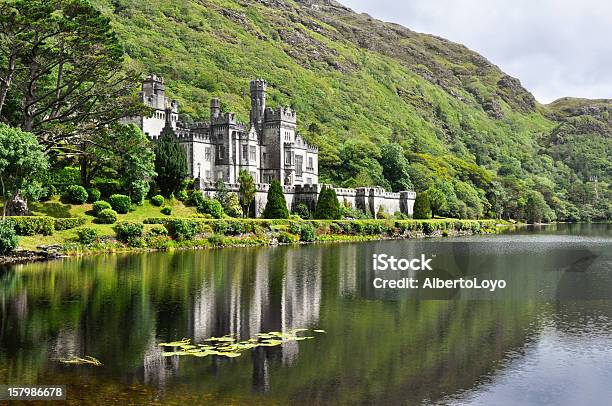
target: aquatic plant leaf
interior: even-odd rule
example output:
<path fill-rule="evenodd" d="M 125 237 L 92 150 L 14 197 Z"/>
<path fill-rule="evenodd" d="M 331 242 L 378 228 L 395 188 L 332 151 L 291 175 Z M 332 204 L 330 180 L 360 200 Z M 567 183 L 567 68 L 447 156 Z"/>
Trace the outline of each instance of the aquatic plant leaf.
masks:
<path fill-rule="evenodd" d="M 179 347 L 185 345 L 189 345 L 191 341 L 190 339 L 186 338 L 182 339 L 184 340 L 179 341 L 164 343 L 160 343 L 157 345 L 161 346 L 174 347 Z"/>
<path fill-rule="evenodd" d="M 312 330 L 316 333 L 322 333 L 326 334 L 326 331 L 324 330 Z"/>
<path fill-rule="evenodd" d="M 65 358 L 59 358 L 59 362 L 66 364 L 75 365 L 87 365 L 100 366 L 103 364 L 98 360 L 91 356 L 80 357 L 75 355 L 70 356 Z"/>

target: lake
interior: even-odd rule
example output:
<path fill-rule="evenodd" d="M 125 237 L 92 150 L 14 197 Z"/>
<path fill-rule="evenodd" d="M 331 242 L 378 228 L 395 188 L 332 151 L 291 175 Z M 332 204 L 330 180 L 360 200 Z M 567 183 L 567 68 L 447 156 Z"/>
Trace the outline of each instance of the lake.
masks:
<path fill-rule="evenodd" d="M 0 384 L 68 384 L 68 401 L 73 404 L 326 404 L 603 405 L 612 401 L 612 224 L 562 225 L 524 228 L 496 235 L 471 237 L 208 250 L 96 256 L 14 266 L 0 270 Z M 310 339 L 245 350 L 236 358 L 219 357 L 165 356 L 159 343 L 190 338 L 194 344 L 229 334 L 243 340 L 268 332 L 283 332 L 305 328 Z M 507 287 L 495 291 L 470 289 L 375 289 L 372 280 L 380 278 L 429 277 L 445 280 L 464 278 L 504 280 Z M 374 253 L 414 259 L 424 255 L 432 259 L 432 271 L 375 271 L 371 263 Z M 72 354 L 97 358 L 103 365 L 68 365 L 58 361 Z"/>

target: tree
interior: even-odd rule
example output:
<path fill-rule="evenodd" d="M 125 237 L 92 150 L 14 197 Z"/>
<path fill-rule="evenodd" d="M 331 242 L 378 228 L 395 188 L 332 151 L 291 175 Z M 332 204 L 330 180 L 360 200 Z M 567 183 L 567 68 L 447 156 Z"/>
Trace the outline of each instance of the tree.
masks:
<path fill-rule="evenodd" d="M 412 190 L 413 188 L 409 173 L 409 163 L 404 154 L 403 149 L 401 146 L 395 143 L 390 143 L 385 145 L 381 149 L 381 157 L 379 161 L 383 169 L 383 174 L 385 178 L 390 184 L 393 192 Z"/>
<path fill-rule="evenodd" d="M 243 212 L 240 204 L 239 199 L 236 193 L 229 193 L 227 197 L 225 206 L 224 207 L 225 212 L 231 217 L 238 218 L 243 217 Z"/>
<path fill-rule="evenodd" d="M 317 219 L 323 219 L 334 220 L 342 218 L 342 208 L 338 200 L 335 190 L 332 188 L 324 187 L 320 193 L 318 199 L 315 211 L 314 218 Z"/>
<path fill-rule="evenodd" d="M 413 218 L 418 219 L 432 219 L 432 211 L 427 191 L 424 193 L 419 193 L 416 198 L 414 206 Z"/>
<path fill-rule="evenodd" d="M 141 206 L 150 188 L 149 181 L 156 176 L 155 167 L 155 156 L 152 144 L 137 126 L 133 125 L 121 126 L 116 126 L 113 132 L 113 139 L 116 140 L 117 149 L 115 151 L 116 156 L 120 158 L 119 165 L 114 167 L 119 168 L 120 179 L 122 187 L 126 194 L 131 198 L 133 203 Z"/>
<path fill-rule="evenodd" d="M 268 219 L 286 219 L 289 217 L 289 213 L 281 184 L 278 180 L 273 180 L 269 189 L 267 197 L 267 202 L 263 214 L 263 218 Z"/>
<path fill-rule="evenodd" d="M 0 185 L 5 203 L 3 211 L 3 217 L 7 215 L 27 215 L 27 199 L 34 196 L 37 184 L 36 178 L 48 168 L 48 161 L 34 135 L 0 123 Z M 24 200 L 19 196 L 23 194 Z"/>
<path fill-rule="evenodd" d="M 227 188 L 223 179 L 218 179 L 216 182 L 215 186 L 216 190 L 216 199 L 221 203 L 224 208 L 225 210 L 226 208 L 227 202 L 228 200 L 229 192 Z"/>
<path fill-rule="evenodd" d="M 255 182 L 253 178 L 250 173 L 245 170 L 241 170 L 239 174 L 239 185 L 240 183 L 239 193 L 240 203 L 242 207 L 244 217 L 249 217 L 249 209 L 255 197 L 256 193 L 256 187 Z"/>
<path fill-rule="evenodd" d="M 438 215 L 442 214 L 448 210 L 448 204 L 445 193 L 439 188 L 435 187 L 431 187 L 426 192 L 430 205 L 433 215 Z"/>
<path fill-rule="evenodd" d="M 525 210 L 525 214 L 528 222 L 531 223 L 540 223 L 544 220 L 545 221 L 550 221 L 550 214 L 552 211 L 546 202 L 543 196 L 540 192 L 536 191 L 530 191 L 527 195 L 527 202 Z"/>
<path fill-rule="evenodd" d="M 144 109 L 135 92 L 138 74 L 125 70 L 122 46 L 112 29 L 109 20 L 85 0 L 7 0 L 0 3 L 0 115 L 5 121 L 35 134 L 46 150 L 55 149 L 77 154 L 80 142 L 122 117 L 133 116 Z M 20 110 L 11 115 L 5 114 L 3 108 L 10 93 L 20 100 Z"/>
<path fill-rule="evenodd" d="M 163 195 L 167 197 L 174 193 L 179 191 L 181 187 L 181 182 L 188 176 L 187 161 L 185 152 L 172 134 L 167 132 L 163 132 L 155 149 L 155 170 L 157 173 L 157 183 Z"/>

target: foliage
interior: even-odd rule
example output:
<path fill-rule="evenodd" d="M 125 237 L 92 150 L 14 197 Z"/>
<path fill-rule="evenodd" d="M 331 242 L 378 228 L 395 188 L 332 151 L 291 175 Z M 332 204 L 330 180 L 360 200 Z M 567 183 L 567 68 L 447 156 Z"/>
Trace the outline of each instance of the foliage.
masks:
<path fill-rule="evenodd" d="M 197 222 L 193 220 L 181 219 L 174 219 L 174 220 L 165 224 L 170 236 L 174 239 L 178 241 L 184 241 L 191 240 L 198 234 L 199 230 L 199 226 Z"/>
<path fill-rule="evenodd" d="M 97 230 L 93 228 L 88 227 L 84 227 L 77 230 L 77 239 L 79 243 L 86 245 L 90 245 L 98 241 L 99 236 Z"/>
<path fill-rule="evenodd" d="M 116 224 L 113 228 L 117 236 L 117 239 L 122 242 L 126 243 L 130 246 L 141 246 L 141 239 L 144 234 L 144 227 L 142 223 L 136 222 L 123 221 Z"/>
<path fill-rule="evenodd" d="M 314 215 L 314 219 L 342 219 L 342 208 L 338 200 L 335 190 L 333 188 L 325 187 L 321 190 L 319 195 Z"/>
<path fill-rule="evenodd" d="M 541 193 L 537 191 L 530 191 L 528 195 L 526 207 L 526 220 L 530 223 L 534 223 L 549 222 L 554 219 L 552 210 L 550 209 Z"/>
<path fill-rule="evenodd" d="M 309 219 L 310 217 L 310 211 L 307 205 L 303 203 L 298 203 L 294 208 L 292 212 L 292 214 L 299 216 L 302 219 Z"/>
<path fill-rule="evenodd" d="M 100 200 L 101 194 L 100 190 L 96 188 L 90 188 L 87 190 L 88 196 L 88 202 L 93 203 Z"/>
<path fill-rule="evenodd" d="M 103 224 L 112 224 L 116 222 L 118 217 L 116 211 L 112 209 L 104 209 L 98 214 L 96 219 L 98 223 Z"/>
<path fill-rule="evenodd" d="M 227 215 L 231 217 L 238 218 L 243 217 L 243 213 L 237 193 L 229 193 L 227 196 L 225 205 L 224 210 Z"/>
<path fill-rule="evenodd" d="M 14 217 L 8 217 L 4 220 L 13 225 L 17 235 L 23 236 L 44 235 L 52 235 L 55 229 L 55 219 L 47 216 L 16 216 Z"/>
<path fill-rule="evenodd" d="M 171 215 L 172 211 L 172 207 L 166 206 L 161 209 L 160 212 L 165 215 Z"/>
<path fill-rule="evenodd" d="M 429 200 L 429 193 L 418 193 L 414 204 L 414 208 L 413 219 L 428 219 L 432 218 L 431 204 Z"/>
<path fill-rule="evenodd" d="M 249 172 L 245 170 L 241 170 L 239 174 L 239 192 L 240 204 L 242 207 L 242 212 L 245 217 L 249 217 L 249 209 L 255 197 L 256 193 L 256 187 L 255 182 L 253 178 Z"/>
<path fill-rule="evenodd" d="M 186 190 L 182 189 L 176 193 L 176 197 L 179 201 L 186 202 L 188 199 L 188 193 Z"/>
<path fill-rule="evenodd" d="M 306 242 L 312 242 L 316 240 L 316 236 L 315 229 L 313 225 L 309 223 L 305 223 L 301 225 L 300 230 L 300 240 Z"/>
<path fill-rule="evenodd" d="M 65 198 L 69 203 L 76 204 L 84 204 L 88 198 L 88 194 L 86 190 L 83 186 L 77 185 L 71 185 L 66 191 Z"/>
<path fill-rule="evenodd" d="M 0 222 L 0 255 L 6 255 L 14 251 L 18 247 L 19 243 L 19 237 L 18 237 L 13 223 L 9 221 L 4 220 Z"/>
<path fill-rule="evenodd" d="M 109 198 L 109 202 L 111 206 L 117 213 L 124 214 L 128 213 L 131 210 L 132 204 L 130 197 L 125 195 L 119 194 L 114 194 Z"/>
<path fill-rule="evenodd" d="M 381 149 L 381 157 L 379 161 L 383 169 L 383 175 L 390 184 L 393 192 L 412 190 L 413 188 L 409 173 L 409 163 L 405 156 L 403 149 L 399 144 L 394 143 L 390 143 L 384 145 Z"/>
<path fill-rule="evenodd" d="M 197 206 L 198 213 L 207 214 L 214 218 L 219 219 L 223 217 L 224 213 L 223 207 L 219 201 L 215 199 L 202 197 L 201 199 L 197 198 L 199 200 Z M 201 197 L 201 191 L 199 195 Z M 198 194 L 194 193 L 194 196 Z"/>
<path fill-rule="evenodd" d="M 187 161 L 186 154 L 174 136 L 170 133 L 165 133 L 160 136 L 155 148 L 155 170 L 157 173 L 156 181 L 161 191 L 162 195 L 168 197 L 172 194 L 179 191 L 183 180 L 188 176 Z"/>
<path fill-rule="evenodd" d="M 48 166 L 48 161 L 34 135 L 0 123 L 0 182 L 2 189 L 2 196 L 5 202 L 8 200 L 9 195 L 14 196 L 29 190 L 39 174 L 46 170 Z"/>
<path fill-rule="evenodd" d="M 215 184 L 216 194 L 215 198 L 221 203 L 224 208 L 225 209 L 226 209 L 227 201 L 229 194 L 229 192 L 225 183 L 223 179 L 218 179 Z"/>
<path fill-rule="evenodd" d="M 156 206 L 161 207 L 164 203 L 164 197 L 161 195 L 156 195 L 151 198 L 151 203 Z"/>
<path fill-rule="evenodd" d="M 93 203 L 93 209 L 94 215 L 98 216 L 102 211 L 108 209 L 112 209 L 112 208 L 111 204 L 105 201 L 97 201 Z"/>
<path fill-rule="evenodd" d="M 268 193 L 267 197 L 267 201 L 262 217 L 266 219 L 287 219 L 289 216 L 289 214 L 287 206 L 282 187 L 278 180 L 272 180 Z"/>
<path fill-rule="evenodd" d="M 57 231 L 67 230 L 82 226 L 87 222 L 87 218 L 80 216 L 82 217 L 62 218 L 54 218 L 54 229 Z"/>

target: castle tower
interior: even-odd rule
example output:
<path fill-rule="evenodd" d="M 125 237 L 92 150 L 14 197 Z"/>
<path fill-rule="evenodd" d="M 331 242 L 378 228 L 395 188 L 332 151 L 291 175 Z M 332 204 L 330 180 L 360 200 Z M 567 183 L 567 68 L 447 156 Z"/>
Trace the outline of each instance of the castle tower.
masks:
<path fill-rule="evenodd" d="M 211 116 L 211 120 L 214 119 L 219 118 L 220 114 L 220 100 L 217 98 L 212 98 L 211 101 L 210 106 Z"/>
<path fill-rule="evenodd" d="M 265 80 L 261 79 L 257 79 L 250 82 L 251 106 L 251 123 L 257 126 L 258 130 L 261 130 L 264 119 L 264 115 L 266 106 L 266 94 L 267 84 Z"/>

